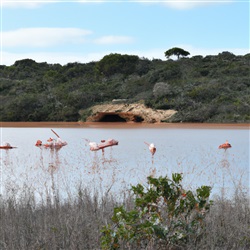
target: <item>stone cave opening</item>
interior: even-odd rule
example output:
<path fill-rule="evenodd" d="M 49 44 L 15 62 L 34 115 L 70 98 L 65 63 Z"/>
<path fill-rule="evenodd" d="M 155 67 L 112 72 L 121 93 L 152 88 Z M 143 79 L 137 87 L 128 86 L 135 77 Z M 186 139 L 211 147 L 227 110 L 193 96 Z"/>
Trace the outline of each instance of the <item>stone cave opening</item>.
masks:
<path fill-rule="evenodd" d="M 117 114 L 106 114 L 98 121 L 101 122 L 126 122 L 126 120 L 121 117 Z"/>

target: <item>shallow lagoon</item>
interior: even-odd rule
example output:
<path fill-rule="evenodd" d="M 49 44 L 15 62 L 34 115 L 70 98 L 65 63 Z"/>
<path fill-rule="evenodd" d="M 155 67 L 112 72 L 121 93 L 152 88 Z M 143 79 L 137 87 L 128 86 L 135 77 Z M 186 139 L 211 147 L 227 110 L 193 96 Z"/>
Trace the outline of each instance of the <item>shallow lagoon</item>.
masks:
<path fill-rule="evenodd" d="M 52 195 L 53 190 L 59 190 L 61 197 L 73 197 L 80 183 L 91 190 L 97 190 L 104 194 L 108 191 L 118 195 L 125 189 L 138 183 L 146 184 L 146 176 L 152 175 L 156 177 L 170 175 L 174 172 L 183 173 L 184 179 L 184 187 L 194 189 L 201 185 L 212 185 L 214 194 L 232 195 L 236 187 L 240 187 L 243 191 L 249 191 L 249 126 L 245 125 L 159 124 L 96 123 L 87 124 L 75 123 L 2 123 L 1 130 L 1 142 L 7 141 L 18 148 L 10 150 L 1 150 L 1 192 L 4 197 L 13 193 L 18 194 L 22 188 L 27 187 L 36 193 L 37 197 L 43 197 L 47 195 Z M 51 129 L 55 130 L 63 140 L 67 141 L 68 145 L 58 150 L 42 149 L 35 147 L 35 143 L 38 138 L 44 142 L 50 137 L 57 137 L 52 133 Z M 98 142 L 110 138 L 119 140 L 119 145 L 111 148 L 106 148 L 103 156 L 102 151 L 91 152 L 87 140 Z M 154 143 L 157 149 L 153 158 L 144 142 Z M 217 147 L 227 139 L 233 147 L 225 151 Z"/>

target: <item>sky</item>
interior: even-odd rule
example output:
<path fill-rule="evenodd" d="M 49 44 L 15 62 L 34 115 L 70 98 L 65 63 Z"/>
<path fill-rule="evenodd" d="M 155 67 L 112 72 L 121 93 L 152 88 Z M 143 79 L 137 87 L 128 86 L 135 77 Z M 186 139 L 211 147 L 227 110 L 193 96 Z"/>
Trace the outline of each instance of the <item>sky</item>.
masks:
<path fill-rule="evenodd" d="M 141 58 L 166 60 L 164 52 L 174 47 L 182 48 L 190 53 L 190 57 L 198 55 L 217 55 L 225 50 L 239 56 L 250 53 L 249 30 L 249 20 L 250 5 L 249 0 L 200 0 L 144 1 L 140 0 L 134 1 L 130 0 L 110 1 L 101 0 L 97 1 L 93 0 L 86 1 L 74 0 L 1 0 L 1 40 L 0 65 L 12 66 L 17 60 L 30 59 L 40 62 L 65 65 L 72 62 L 85 63 L 101 60 L 106 55 L 113 53 L 132 55 L 137 55 Z"/>

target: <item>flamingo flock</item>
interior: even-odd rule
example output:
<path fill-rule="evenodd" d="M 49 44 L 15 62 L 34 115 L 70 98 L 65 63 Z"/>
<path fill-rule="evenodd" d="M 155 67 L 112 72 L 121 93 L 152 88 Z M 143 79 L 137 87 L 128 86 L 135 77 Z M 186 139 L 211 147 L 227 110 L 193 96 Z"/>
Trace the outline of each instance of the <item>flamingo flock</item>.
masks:
<path fill-rule="evenodd" d="M 57 148 L 57 149 L 67 145 L 67 142 L 62 140 L 58 134 L 52 129 L 51 130 L 57 137 L 57 139 L 53 139 L 52 137 L 49 138 L 46 143 L 43 144 L 41 140 L 37 140 L 35 146 L 40 147 L 50 148 L 52 149 Z M 101 140 L 101 142 L 99 143 L 89 141 L 91 140 L 85 139 L 88 143 L 91 151 L 95 151 L 102 150 L 103 154 L 104 152 L 104 148 L 115 146 L 116 146 L 120 143 L 117 140 L 113 139 Z M 143 142 L 147 145 L 152 157 L 153 158 L 156 152 L 156 148 L 154 143 Z M 226 139 L 226 142 L 218 146 L 220 147 L 217 148 L 226 150 L 232 147 L 232 145 Z M 0 146 L 0 149 L 12 149 L 17 147 L 15 147 L 10 145 L 10 143 L 4 143 L 4 145 Z"/>

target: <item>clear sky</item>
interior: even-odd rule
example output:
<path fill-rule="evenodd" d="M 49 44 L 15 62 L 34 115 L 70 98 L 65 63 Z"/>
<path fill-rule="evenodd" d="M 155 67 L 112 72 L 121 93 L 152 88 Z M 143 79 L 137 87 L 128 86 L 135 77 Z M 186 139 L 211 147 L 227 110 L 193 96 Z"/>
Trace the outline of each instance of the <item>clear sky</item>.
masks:
<path fill-rule="evenodd" d="M 1 0 L 1 65 L 12 65 L 18 60 L 29 58 L 37 62 L 58 63 L 62 65 L 72 62 L 84 63 L 101 60 L 104 56 L 113 53 L 133 55 L 150 59 L 159 59 L 166 60 L 164 52 L 173 47 L 180 47 L 190 52 L 190 56 L 201 55 L 217 55 L 225 50 L 237 55 L 243 55 L 250 53 L 249 34 L 249 17 L 250 5 L 249 0 L 205 0 L 139 1 L 122 0 L 118 1 L 97 1 L 63 0 L 59 1 L 39 0 Z"/>

